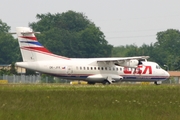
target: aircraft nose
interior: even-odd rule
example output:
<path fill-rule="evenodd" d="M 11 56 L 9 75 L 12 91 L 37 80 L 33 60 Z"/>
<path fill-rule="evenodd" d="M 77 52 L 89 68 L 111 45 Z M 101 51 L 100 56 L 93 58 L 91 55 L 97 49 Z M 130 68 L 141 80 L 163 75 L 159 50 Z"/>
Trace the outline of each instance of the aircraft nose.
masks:
<path fill-rule="evenodd" d="M 167 71 L 163 71 L 165 72 L 165 77 L 166 75 L 167 79 L 171 76 L 170 75 Z"/>

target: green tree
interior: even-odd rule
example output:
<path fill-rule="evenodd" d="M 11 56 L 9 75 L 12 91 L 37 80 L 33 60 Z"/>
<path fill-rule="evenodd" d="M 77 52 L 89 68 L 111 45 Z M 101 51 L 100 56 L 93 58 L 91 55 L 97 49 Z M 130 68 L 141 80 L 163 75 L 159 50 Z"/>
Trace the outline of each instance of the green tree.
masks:
<path fill-rule="evenodd" d="M 0 33 L 5 33 L 6 32 L 7 33 L 10 29 L 10 27 L 5 23 L 1 20 L 0 21 Z"/>
<path fill-rule="evenodd" d="M 180 51 L 179 47 L 180 45 L 180 31 L 178 30 L 172 29 L 168 29 L 168 30 L 160 32 L 157 33 L 157 42 L 155 44 L 155 49 L 157 54 L 156 56 L 159 60 L 158 59 L 159 63 L 161 60 L 161 64 L 165 64 L 169 66 L 170 70 L 180 70 L 180 61 L 179 63 L 180 57 L 180 53 L 179 55 Z"/>
<path fill-rule="evenodd" d="M 139 49 L 139 47 L 137 45 L 133 44 L 131 45 L 121 46 L 115 47 L 113 48 L 113 52 L 112 56 L 120 57 L 124 57 L 137 56 L 141 55 Z"/>
<path fill-rule="evenodd" d="M 168 66 L 170 70 L 180 70 L 180 48 L 179 50 L 180 42 L 180 32 L 179 30 L 171 29 L 167 29 L 169 30 L 158 32 L 157 35 L 157 42 L 153 44 L 152 43 L 149 45 L 143 44 L 143 45 L 139 47 L 135 45 L 128 45 L 124 46 L 116 47 L 113 48 L 113 56 L 150 56 L 149 61 L 154 61 L 158 63 L 161 67 L 165 68 L 164 65 L 166 65 Z"/>
<path fill-rule="evenodd" d="M 139 47 L 139 55 L 145 56 L 149 56 L 150 58 L 147 60 L 152 61 L 157 61 L 155 60 L 156 56 L 156 53 L 154 48 L 154 44 L 152 42 L 150 45 L 144 44 L 143 45 Z"/>
<path fill-rule="evenodd" d="M 112 54 L 113 57 L 125 57 L 127 53 L 127 50 L 125 46 L 121 45 L 122 46 L 113 47 Z"/>
<path fill-rule="evenodd" d="M 4 75 L 8 75 L 17 74 L 17 72 L 15 68 L 15 64 L 13 63 L 12 62 L 10 69 L 11 70 L 4 68 L 0 69 L 0 76 Z"/>
<path fill-rule="evenodd" d="M 79 13 L 72 11 L 68 11 L 64 13 L 50 14 L 52 13 L 42 14 L 37 14 L 36 16 L 38 20 L 37 22 L 30 23 L 30 25 L 28 25 L 34 29 L 32 30 L 39 31 L 43 34 L 41 34 L 37 36 L 40 42 L 45 46 L 51 51 L 56 54 L 57 54 L 69 57 L 88 57 L 86 58 L 93 57 L 104 57 L 111 56 L 113 46 L 109 44 L 108 43 L 105 39 L 105 37 L 102 31 L 100 31 L 100 28 L 96 27 L 94 23 L 89 20 L 83 13 Z"/>
<path fill-rule="evenodd" d="M 9 64 L 16 61 L 20 59 L 19 45 L 18 44 L 17 40 L 14 39 L 11 34 L 8 33 L 8 32 L 10 29 L 10 27 L 5 23 L 0 20 L 0 64 Z"/>
<path fill-rule="evenodd" d="M 13 63 L 11 64 L 10 73 L 13 74 L 17 74 L 16 68 L 15 67 L 15 63 Z"/>
<path fill-rule="evenodd" d="M 10 70 L 4 69 L 5 68 L 1 69 L 0 70 L 0 76 L 5 75 L 11 75 Z"/>

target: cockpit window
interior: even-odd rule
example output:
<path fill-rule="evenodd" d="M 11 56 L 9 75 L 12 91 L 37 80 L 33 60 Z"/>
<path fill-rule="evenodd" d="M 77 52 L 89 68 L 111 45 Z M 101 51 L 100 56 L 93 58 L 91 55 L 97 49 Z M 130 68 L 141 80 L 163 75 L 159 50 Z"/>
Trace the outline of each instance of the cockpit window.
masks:
<path fill-rule="evenodd" d="M 158 65 L 156 65 L 156 69 L 160 69 L 162 68 Z"/>

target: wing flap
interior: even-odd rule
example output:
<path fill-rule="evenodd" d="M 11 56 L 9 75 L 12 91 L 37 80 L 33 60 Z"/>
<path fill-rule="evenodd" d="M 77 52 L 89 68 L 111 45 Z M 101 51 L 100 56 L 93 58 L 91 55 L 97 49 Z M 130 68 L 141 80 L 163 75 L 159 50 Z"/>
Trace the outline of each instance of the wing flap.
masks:
<path fill-rule="evenodd" d="M 150 57 L 148 56 L 139 56 L 135 57 L 130 57 L 116 58 L 110 58 L 97 60 L 97 62 L 116 62 L 114 63 L 118 62 L 122 62 L 126 60 L 131 60 L 135 59 L 138 60 L 143 59 L 147 59 Z"/>
<path fill-rule="evenodd" d="M 116 65 L 127 67 L 129 66 L 126 64 L 132 64 L 130 63 L 134 62 L 138 63 L 136 62 L 142 59 L 147 59 L 150 57 L 148 56 L 138 56 L 136 57 L 131 57 L 117 58 L 110 58 L 97 60 L 97 63 L 102 63 L 107 64 L 112 63 Z"/>

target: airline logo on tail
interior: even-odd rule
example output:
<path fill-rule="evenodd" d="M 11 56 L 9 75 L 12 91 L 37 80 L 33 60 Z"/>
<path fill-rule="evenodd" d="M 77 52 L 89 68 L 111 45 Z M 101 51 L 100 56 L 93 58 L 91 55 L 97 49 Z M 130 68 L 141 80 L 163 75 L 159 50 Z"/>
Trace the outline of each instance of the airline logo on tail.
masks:
<path fill-rule="evenodd" d="M 23 49 L 37 52 L 44 53 L 52 54 L 50 51 L 43 46 L 37 41 L 36 37 L 26 37 L 23 36 L 19 37 L 23 39 L 20 39 L 20 43 L 24 44 L 22 43 L 26 44 L 20 48 Z"/>
<path fill-rule="evenodd" d="M 71 59 L 63 56 L 56 55 L 50 52 L 49 50 L 39 43 L 35 35 L 33 34 L 36 33 L 40 33 L 38 32 L 33 32 L 32 29 L 25 27 L 17 27 L 16 30 L 16 34 L 17 34 L 20 47 L 21 52 L 23 59 L 23 61 L 38 61 L 49 60 L 64 59 L 68 60 Z"/>

